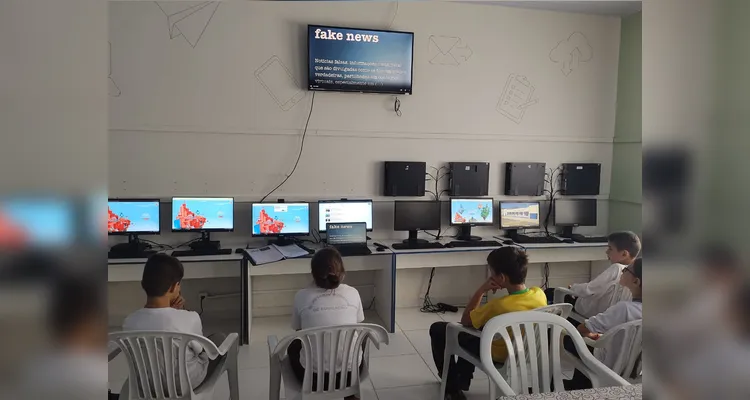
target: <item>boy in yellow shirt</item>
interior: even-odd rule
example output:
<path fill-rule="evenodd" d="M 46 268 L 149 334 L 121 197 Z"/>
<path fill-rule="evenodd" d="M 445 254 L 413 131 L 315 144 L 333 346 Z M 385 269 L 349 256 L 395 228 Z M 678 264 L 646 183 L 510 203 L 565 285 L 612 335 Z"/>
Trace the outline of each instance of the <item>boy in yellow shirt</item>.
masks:
<path fill-rule="evenodd" d="M 531 310 L 548 305 L 543 291 L 538 287 L 527 288 L 525 282 L 527 271 L 528 257 L 524 251 L 516 247 L 502 247 L 491 252 L 486 259 L 492 276 L 476 291 L 469 301 L 461 319 L 461 324 L 465 326 L 480 329 L 493 317 L 510 312 Z M 463 392 L 469 389 L 475 366 L 464 359 L 451 360 L 447 380 L 446 400 L 467 399 Z M 440 375 L 442 377 L 446 340 L 446 322 L 436 322 L 431 326 L 430 331 L 433 359 Z M 459 343 L 468 352 L 479 355 L 480 338 L 462 333 L 459 337 Z M 495 340 L 492 347 L 492 357 L 497 362 L 503 362 L 507 357 L 507 350 L 503 340 Z M 509 293 L 505 297 L 493 299 L 482 307 L 480 303 L 485 294 L 490 290 L 494 292 L 500 289 L 506 289 Z"/>

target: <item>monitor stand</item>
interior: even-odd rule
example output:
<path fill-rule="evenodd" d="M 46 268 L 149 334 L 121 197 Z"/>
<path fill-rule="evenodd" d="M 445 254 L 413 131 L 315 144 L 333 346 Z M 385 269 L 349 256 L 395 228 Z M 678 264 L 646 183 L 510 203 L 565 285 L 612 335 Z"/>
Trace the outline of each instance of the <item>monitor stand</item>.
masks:
<path fill-rule="evenodd" d="M 297 243 L 295 241 L 295 240 L 287 236 L 280 235 L 274 239 L 270 239 L 268 240 L 268 244 L 274 244 L 278 246 L 285 246 Z"/>
<path fill-rule="evenodd" d="M 505 229 L 506 237 L 507 237 L 515 242 L 517 242 L 517 240 L 516 240 L 519 236 L 518 229 Z"/>
<path fill-rule="evenodd" d="M 418 236 L 418 231 L 416 230 L 409 230 L 409 238 L 404 240 L 403 239 L 403 243 L 409 245 L 413 245 L 421 243 L 428 243 L 428 241 L 423 239 L 420 239 L 416 236 Z"/>
<path fill-rule="evenodd" d="M 457 240 L 464 241 L 480 241 L 481 237 L 471 235 L 471 225 L 460 225 L 459 228 L 459 234 L 456 238 Z"/>
<path fill-rule="evenodd" d="M 128 242 L 115 245 L 109 250 L 114 253 L 131 254 L 135 256 L 143 253 L 147 250 L 151 248 L 151 245 L 140 241 L 137 234 L 132 234 L 132 233 L 128 235 Z"/>
<path fill-rule="evenodd" d="M 199 241 L 194 242 L 189 245 L 191 249 L 198 251 L 205 251 L 220 250 L 220 241 L 210 241 L 210 232 L 201 232 L 201 237 Z"/>
<path fill-rule="evenodd" d="M 563 230 L 560 236 L 564 237 L 565 238 L 572 238 L 573 236 L 573 226 L 565 226 L 564 225 Z"/>

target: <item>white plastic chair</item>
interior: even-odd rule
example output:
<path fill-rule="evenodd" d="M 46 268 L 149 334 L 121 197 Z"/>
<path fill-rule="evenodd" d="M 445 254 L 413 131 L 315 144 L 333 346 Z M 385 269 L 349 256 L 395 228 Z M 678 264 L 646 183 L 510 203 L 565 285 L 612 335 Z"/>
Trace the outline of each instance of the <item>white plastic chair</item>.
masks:
<path fill-rule="evenodd" d="M 620 376 L 632 383 L 639 383 L 641 380 L 642 330 L 642 320 L 634 320 L 614 327 L 606 332 L 597 340 L 593 340 L 585 337 L 584 341 L 588 346 L 593 348 L 593 355 L 599 360 L 603 362 L 607 359 L 607 364 L 612 365 L 611 369 Z M 583 373 L 587 374 L 588 372 L 582 364 L 580 359 L 566 351 L 565 353 L 567 360 Z M 612 348 L 615 341 L 619 341 L 619 348 Z M 632 377 L 635 371 L 635 378 Z M 609 355 L 607 352 L 614 353 Z"/>
<path fill-rule="evenodd" d="M 621 301 L 626 301 L 632 299 L 632 293 L 623 286 L 618 283 L 614 283 L 608 290 L 608 293 L 604 295 L 609 297 L 609 302 L 607 308 Z M 565 295 L 569 295 L 574 297 L 578 297 L 570 288 L 557 287 L 554 292 L 553 302 L 557 304 L 561 303 L 565 303 Z M 573 311 L 569 317 L 581 323 L 583 323 L 587 317 Z"/>
<path fill-rule="evenodd" d="M 382 326 L 362 323 L 300 330 L 278 341 L 276 336 L 268 336 L 270 360 L 270 400 L 280 399 L 280 387 L 282 375 L 285 386 L 285 395 L 287 400 L 341 399 L 350 396 L 355 395 L 361 398 L 360 382 L 369 376 L 369 343 L 372 342 L 379 350 L 381 343 L 389 344 L 388 333 Z M 287 348 L 296 338 L 302 341 L 302 354 L 305 359 L 305 374 L 302 382 L 298 381 L 292 369 L 287 353 Z M 316 391 L 313 391 L 313 371 L 317 371 Z M 329 372 L 328 381 L 328 390 L 325 390 L 325 372 Z M 340 382 L 335 382 L 337 373 L 340 372 Z M 327 366 L 325 364 L 325 354 L 329 354 Z M 347 385 L 347 377 L 351 373 L 351 381 Z M 362 362 L 362 370 L 360 374 L 360 358 Z"/>
<path fill-rule="evenodd" d="M 581 357 L 582 364 L 591 380 L 594 387 L 611 386 L 627 386 L 631 384 L 608 368 L 587 351 L 586 345 L 580 333 L 565 319 L 553 314 L 535 311 L 507 313 L 493 318 L 484 326 L 480 344 L 480 358 L 490 380 L 493 384 L 490 391 L 491 398 L 495 399 L 495 385 L 499 388 L 503 396 L 512 396 L 525 393 L 530 389 L 532 394 L 553 392 L 553 386 L 555 391 L 564 391 L 563 378 L 561 367 L 561 351 L 563 334 L 569 334 Z M 495 369 L 491 354 L 491 346 L 497 334 L 504 340 L 508 350 L 508 356 L 505 365 L 509 382 Z M 535 343 L 538 339 L 542 346 L 529 346 L 525 343 Z M 525 354 L 528 348 L 529 355 Z"/>
<path fill-rule="evenodd" d="M 125 354 L 129 369 L 129 377 L 125 382 L 120 394 L 122 400 L 171 399 L 212 399 L 215 386 L 223 372 L 227 371 L 231 400 L 239 400 L 237 359 L 238 333 L 230 333 L 218 348 L 211 340 L 199 335 L 158 331 L 128 331 L 109 333 L 110 343 L 115 343 L 121 352 Z M 188 375 L 186 361 L 188 344 L 193 341 L 201 345 L 208 356 L 216 364 L 201 384 L 193 389 Z M 169 346 L 164 346 L 164 343 L 173 343 Z"/>
<path fill-rule="evenodd" d="M 478 357 L 468 352 L 460 346 L 458 338 L 460 333 L 465 333 L 476 337 L 481 338 L 483 334 L 483 330 L 478 330 L 471 328 L 465 327 L 457 323 L 449 323 L 446 328 L 446 343 L 441 384 L 441 399 L 444 398 L 447 386 L 448 371 L 451 357 L 457 356 L 471 363 L 477 368 L 490 375 Z M 570 315 L 573 305 L 566 303 L 545 306 L 535 309 L 535 311 L 551 314 L 566 318 Z M 492 370 L 496 371 L 501 370 L 504 374 L 505 367 L 502 363 L 493 364 Z M 494 397 L 494 385 L 490 381 L 490 392 Z M 542 344 L 537 342 L 538 345 Z"/>

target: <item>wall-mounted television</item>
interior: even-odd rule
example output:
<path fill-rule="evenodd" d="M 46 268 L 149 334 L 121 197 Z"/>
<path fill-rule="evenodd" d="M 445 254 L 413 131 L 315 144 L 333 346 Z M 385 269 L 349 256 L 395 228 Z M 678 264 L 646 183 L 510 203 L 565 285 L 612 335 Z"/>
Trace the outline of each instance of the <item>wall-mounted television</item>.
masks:
<path fill-rule="evenodd" d="M 308 90 L 400 94 L 412 94 L 413 62 L 413 51 L 414 33 L 407 32 L 355 29 L 349 28 L 308 25 Z"/>

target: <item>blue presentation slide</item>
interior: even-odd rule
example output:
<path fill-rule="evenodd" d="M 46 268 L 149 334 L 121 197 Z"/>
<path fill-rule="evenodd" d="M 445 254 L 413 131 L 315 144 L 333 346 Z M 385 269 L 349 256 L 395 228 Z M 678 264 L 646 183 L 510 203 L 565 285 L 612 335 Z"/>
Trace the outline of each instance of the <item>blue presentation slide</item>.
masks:
<path fill-rule="evenodd" d="M 451 199 L 451 223 L 455 225 L 462 224 L 471 224 L 475 223 L 482 224 L 491 224 L 493 221 L 493 199 Z"/>
<path fill-rule="evenodd" d="M 309 57 L 308 83 L 309 89 L 388 92 L 393 93 L 411 93 L 412 78 L 413 34 L 409 33 L 364 30 L 315 26 L 310 25 L 308 29 Z"/>
<path fill-rule="evenodd" d="M 305 234 L 308 234 L 310 229 L 309 204 L 305 203 L 280 203 L 276 204 L 252 204 L 253 235 Z"/>
<path fill-rule="evenodd" d="M 172 221 L 174 230 L 232 230 L 234 226 L 234 207 L 232 198 L 173 198 L 172 207 Z"/>
<path fill-rule="evenodd" d="M 126 232 L 131 233 L 159 233 L 160 229 L 159 220 L 159 201 L 140 202 L 125 201 L 108 201 L 109 210 L 108 231 L 110 233 Z"/>
<path fill-rule="evenodd" d="M 355 224 L 329 224 L 327 228 L 327 243 L 330 245 L 353 244 L 367 243 L 367 238 L 366 223 L 357 223 Z"/>
<path fill-rule="evenodd" d="M 0 201 L 0 235 L 3 241 L 7 240 L 13 243 L 38 246 L 62 246 L 72 243 L 75 235 L 75 218 L 72 204 L 65 200 L 51 199 L 5 199 Z"/>

